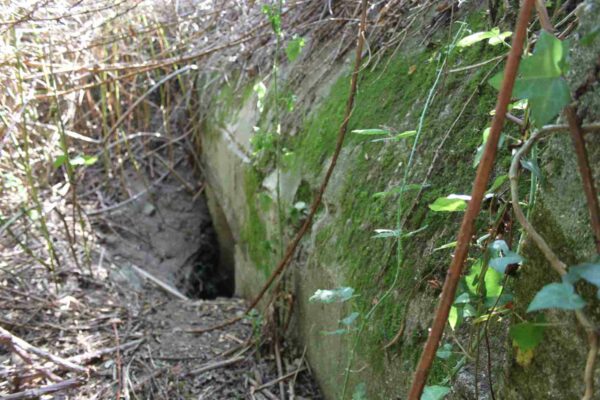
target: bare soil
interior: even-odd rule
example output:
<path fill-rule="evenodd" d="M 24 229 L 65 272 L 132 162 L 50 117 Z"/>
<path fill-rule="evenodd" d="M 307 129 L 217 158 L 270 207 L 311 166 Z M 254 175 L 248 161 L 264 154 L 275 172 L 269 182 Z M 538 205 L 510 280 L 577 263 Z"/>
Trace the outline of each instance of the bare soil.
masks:
<path fill-rule="evenodd" d="M 49 282 L 48 273 L 42 266 L 32 264 L 25 251 L 13 240 L 3 238 L 0 283 L 0 324 L 8 333 L 0 335 L 0 398 L 36 398 L 41 390 L 59 389 L 43 398 L 70 399 L 321 399 L 302 353 L 282 342 L 276 343 L 280 353 L 275 352 L 273 328 L 263 317 L 253 315 L 227 328 L 202 334 L 189 333 L 195 328 L 213 326 L 243 313 L 246 304 L 240 299 L 222 296 L 232 294 L 232 280 L 218 269 L 218 247 L 206 205 L 202 196 L 202 183 L 194 178 L 191 166 L 182 158 L 176 170 L 160 180 L 160 174 L 144 177 L 130 170 L 125 176 L 132 200 L 114 197 L 107 193 L 97 194 L 102 200 L 93 209 L 106 211 L 90 213 L 92 232 L 88 232 L 87 245 L 92 248 L 90 266 L 64 265 Z M 20 347 L 15 338 L 25 340 L 33 347 L 82 366 L 87 372 L 75 371 Z M 69 253 L 69 245 L 56 227 L 56 243 L 59 253 Z M 82 252 L 82 235 L 76 244 L 76 251 Z M 140 269 L 154 277 L 154 281 L 143 276 Z M 185 301 L 168 291 L 185 296 Z M 276 354 L 280 354 L 278 371 Z"/>

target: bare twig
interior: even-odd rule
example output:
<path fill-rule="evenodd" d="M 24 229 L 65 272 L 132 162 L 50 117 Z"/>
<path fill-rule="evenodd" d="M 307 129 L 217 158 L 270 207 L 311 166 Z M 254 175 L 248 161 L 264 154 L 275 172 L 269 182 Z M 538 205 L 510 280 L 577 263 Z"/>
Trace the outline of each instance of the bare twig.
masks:
<path fill-rule="evenodd" d="M 23 391 L 16 393 L 10 394 L 2 397 L 3 400 L 10 400 L 33 399 L 40 398 L 41 396 L 66 390 L 79 386 L 83 383 L 80 378 L 72 378 L 57 383 Z"/>
<path fill-rule="evenodd" d="M 158 286 L 162 289 L 183 301 L 189 301 L 189 299 L 184 295 L 176 289 L 170 285 L 155 277 L 146 271 L 143 270 L 135 265 L 131 264 L 131 267 L 139 274 L 143 277 L 148 279 Z"/>
<path fill-rule="evenodd" d="M 118 346 L 96 350 L 91 352 L 85 353 L 75 356 L 69 358 L 69 361 L 85 363 L 89 361 L 103 356 L 107 354 L 110 354 L 116 351 L 124 351 L 128 349 L 132 348 L 142 343 L 145 339 L 139 339 L 124 343 Z"/>
<path fill-rule="evenodd" d="M 572 106 L 568 106 L 564 112 L 570 127 L 571 137 L 575 150 L 578 165 L 588 206 L 590 217 L 590 221 L 595 239 L 596 251 L 600 255 L 600 209 L 597 192 L 594 183 L 593 174 L 589 162 L 585 145 L 581 123 L 577 115 L 576 109 Z"/>
<path fill-rule="evenodd" d="M 58 356 L 52 354 L 30 344 L 24 340 L 14 335 L 1 327 L 0 328 L 0 342 L 9 343 L 13 346 L 17 346 L 22 349 L 28 352 L 50 361 L 60 366 L 65 369 L 87 374 L 87 369 L 73 362 Z"/>
<path fill-rule="evenodd" d="M 304 366 L 286 374 L 282 375 L 275 379 L 259 386 L 253 389 L 256 393 L 257 392 L 274 385 L 278 383 L 286 380 L 295 376 L 299 373 L 307 369 Z"/>
<path fill-rule="evenodd" d="M 212 370 L 225 367 L 243 361 L 246 357 L 241 356 L 237 356 L 226 360 L 210 363 L 202 366 L 187 373 L 188 376 L 197 375 Z"/>

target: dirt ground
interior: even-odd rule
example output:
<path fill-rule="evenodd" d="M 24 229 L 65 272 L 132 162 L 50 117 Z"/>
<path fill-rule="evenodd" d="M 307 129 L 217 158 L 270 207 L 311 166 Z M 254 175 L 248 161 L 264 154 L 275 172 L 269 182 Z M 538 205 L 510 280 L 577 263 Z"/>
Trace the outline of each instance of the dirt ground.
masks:
<path fill-rule="evenodd" d="M 84 199 L 95 206 L 88 214 L 91 231 L 79 236 L 76 243 L 65 243 L 57 227 L 55 232 L 57 253 L 82 252 L 85 246 L 91 249 L 89 266 L 65 265 L 49 281 L 47 269 L 32 262 L 24 247 L 16 241 L 26 233 L 17 231 L 2 240 L 0 289 L 0 399 L 40 398 L 70 399 L 321 399 L 301 349 L 292 349 L 283 341 L 274 342 L 269 326 L 257 313 L 225 329 L 197 335 L 188 331 L 217 325 L 244 312 L 244 300 L 224 296 L 232 293 L 232 279 L 217 269 L 219 256 L 215 236 L 202 194 L 202 182 L 195 178 L 185 158 L 181 158 L 175 172 L 164 170 L 146 177 L 129 170 L 126 175 L 129 200 L 93 189 L 93 179 Z"/>

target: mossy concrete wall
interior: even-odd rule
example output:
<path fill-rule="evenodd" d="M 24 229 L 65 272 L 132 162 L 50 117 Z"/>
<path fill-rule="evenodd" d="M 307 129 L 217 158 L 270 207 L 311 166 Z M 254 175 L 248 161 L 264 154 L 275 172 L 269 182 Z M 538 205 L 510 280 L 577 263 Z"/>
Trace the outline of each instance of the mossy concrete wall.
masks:
<path fill-rule="evenodd" d="M 398 142 L 373 142 L 350 132 L 323 203 L 284 280 L 283 289 L 294 297 L 294 315 L 288 334 L 305 347 L 311 367 L 327 399 L 350 398 L 357 384 L 365 383 L 369 399 L 403 399 L 428 331 L 452 249 L 435 250 L 455 238 L 462 213 L 434 213 L 426 206 L 437 198 L 453 193 L 469 194 L 475 171 L 472 164 L 482 131 L 488 125 L 497 93 L 485 83 L 490 74 L 498 69 L 496 61 L 477 68 L 461 68 L 502 55 L 506 49 L 481 44 L 450 53 L 428 108 L 426 103 L 456 26 L 446 26 L 424 45 L 422 35 L 410 35 L 395 55 L 371 61 L 361 72 L 355 107 L 348 130 L 388 126 L 399 132 L 414 129 L 423 122 L 412 165 L 409 157 L 415 138 Z M 216 226 L 231 230 L 229 247 L 235 258 L 236 295 L 251 299 L 258 292 L 277 263 L 282 251 L 301 223 L 302 215 L 293 210 L 298 201 L 310 204 L 328 166 L 348 95 L 350 58 L 324 66 L 322 60 L 338 47 L 337 43 L 312 44 L 299 61 L 282 69 L 283 89 L 297 94 L 296 110 L 280 115 L 282 148 L 286 151 L 276 162 L 272 150 L 256 155 L 250 140 L 257 131 L 276 131 L 272 98 L 262 115 L 257 109 L 251 82 L 237 92 L 226 85 L 215 100 L 202 139 L 202 154 Z M 496 392 L 506 399 L 576 399 L 582 391 L 582 374 L 586 348 L 584 337 L 568 313 L 549 313 L 551 321 L 569 322 L 549 331 L 528 368 L 519 366 L 505 333 L 510 320 L 502 322 L 493 341 Z M 593 251 L 584 198 L 567 137 L 557 137 L 542 148 L 541 163 L 545 177 L 533 217 L 558 253 L 571 263 L 586 259 Z M 398 250 L 393 239 L 373 239 L 375 229 L 395 229 L 399 216 L 405 215 L 415 195 L 374 197 L 375 193 L 397 188 L 406 172 L 408 183 L 421 183 L 439 152 L 422 199 L 408 220 L 407 229 L 415 232 Z M 521 313 L 542 284 L 557 280 L 534 246 L 526 243 L 523 275 L 510 284 Z M 307 299 L 318 289 L 329 289 L 343 286 L 355 288 L 356 297 L 343 305 L 312 303 Z M 468 366 L 456 374 L 454 398 L 474 398 Z M 474 8 L 460 16 L 473 30 L 484 29 L 487 18 L 483 10 Z M 338 321 L 354 311 L 359 313 L 356 330 L 344 335 L 323 334 L 340 328 Z M 435 363 L 429 383 L 443 384 L 448 374 L 446 365 Z M 506 173 L 511 158 L 508 149 L 500 153 L 495 175 Z M 592 68 L 595 60 L 576 48 L 574 55 L 581 69 Z M 598 141 L 591 140 L 592 162 L 600 161 Z M 599 118 L 598 108 L 589 110 L 589 118 Z M 384 349 L 402 328 L 399 341 Z M 274 184 L 280 175 L 280 202 Z M 505 133 L 518 135 L 518 129 L 507 126 Z M 488 223 L 486 212 L 478 221 L 482 227 Z M 488 396 L 484 383 L 480 398 Z M 597 92 L 586 95 L 597 100 Z"/>

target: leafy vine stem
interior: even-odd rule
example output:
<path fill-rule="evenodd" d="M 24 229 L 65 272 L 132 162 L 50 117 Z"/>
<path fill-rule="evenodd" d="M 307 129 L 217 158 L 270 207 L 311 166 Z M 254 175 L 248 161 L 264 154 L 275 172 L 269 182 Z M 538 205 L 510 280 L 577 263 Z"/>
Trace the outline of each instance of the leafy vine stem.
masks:
<path fill-rule="evenodd" d="M 518 188 L 519 180 L 519 167 L 522 157 L 527 154 L 534 144 L 539 140 L 551 134 L 556 133 L 568 128 L 568 126 L 554 126 L 546 127 L 535 132 L 523 145 L 514 156 L 512 160 L 509 172 L 509 176 L 511 193 L 511 201 L 515 216 L 525 231 L 537 246 L 548 261 L 553 270 L 558 273 L 561 277 L 567 275 L 567 267 L 565 263 L 561 261 L 541 235 L 537 231 L 525 215 L 519 201 L 519 192 Z M 598 350 L 598 336 L 593 324 L 585 313 L 581 310 L 576 310 L 575 314 L 579 324 L 583 327 L 586 332 L 589 347 L 584 376 L 585 391 L 582 400 L 587 400 L 592 399 L 594 391 L 594 371 Z M 580 127 L 583 132 L 600 132 L 600 124 L 593 124 Z"/>

